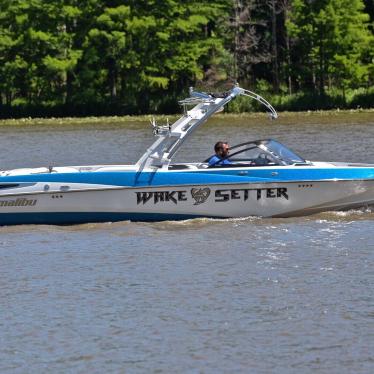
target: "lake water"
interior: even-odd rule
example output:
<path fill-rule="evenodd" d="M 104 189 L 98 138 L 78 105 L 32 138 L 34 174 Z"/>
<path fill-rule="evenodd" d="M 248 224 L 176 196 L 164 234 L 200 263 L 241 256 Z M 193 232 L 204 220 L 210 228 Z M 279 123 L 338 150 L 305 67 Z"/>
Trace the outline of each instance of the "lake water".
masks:
<path fill-rule="evenodd" d="M 179 222 L 139 223 L 126 222 L 67 226 L 17 226 L 0 228 L 0 373 L 343 373 L 374 373 L 374 211 L 369 208 L 344 212 L 329 212 L 308 217 L 281 219 L 252 218 L 220 220 L 200 219 Z M 227 140 L 232 144 L 259 138 L 276 138 L 309 160 L 374 162 L 374 113 L 367 118 L 344 116 L 338 119 L 314 116 L 288 119 L 272 122 L 220 117 L 197 132 L 177 157 L 181 161 L 207 159 L 216 140 Z M 134 163 L 153 139 L 148 124 L 132 122 L 127 124 L 110 124 L 0 127 L 1 169 L 29 166 Z"/>

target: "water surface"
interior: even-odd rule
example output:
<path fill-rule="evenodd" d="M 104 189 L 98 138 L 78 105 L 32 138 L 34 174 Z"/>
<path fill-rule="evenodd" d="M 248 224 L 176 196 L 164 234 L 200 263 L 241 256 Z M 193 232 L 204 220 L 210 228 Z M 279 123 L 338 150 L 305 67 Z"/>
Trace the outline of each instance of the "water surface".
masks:
<path fill-rule="evenodd" d="M 345 212 L 329 212 L 308 217 L 281 219 L 248 218 L 223 220 L 199 219 L 179 222 L 139 223 L 126 222 L 67 226 L 18 226 L 0 227 L 0 373 L 141 373 L 148 372 L 171 373 L 371 373 L 374 369 L 374 271 L 373 210 L 367 208 Z M 116 124 L 96 124 L 81 126 L 22 126 L 0 128 L 1 169 L 31 166 L 134 163 L 153 139 L 147 123 L 132 123 L 128 126 Z M 203 160 L 211 154 L 213 145 L 218 139 L 227 140 L 232 144 L 259 138 L 276 138 L 308 159 L 374 163 L 373 122 L 352 121 L 336 124 L 316 119 L 303 125 L 303 118 L 289 122 L 248 123 L 244 117 L 230 120 L 219 118 L 200 130 L 178 155 L 178 161 Z"/>

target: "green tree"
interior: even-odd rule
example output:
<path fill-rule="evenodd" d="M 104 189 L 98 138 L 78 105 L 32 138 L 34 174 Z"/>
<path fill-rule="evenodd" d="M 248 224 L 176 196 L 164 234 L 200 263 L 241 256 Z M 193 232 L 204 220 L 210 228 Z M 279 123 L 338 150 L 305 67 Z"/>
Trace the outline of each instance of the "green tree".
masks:
<path fill-rule="evenodd" d="M 36 0 L 5 0 L 2 4 L 0 20 L 1 28 L 0 46 L 1 54 L 1 86 L 9 104 L 15 99 L 20 99 L 30 103 L 37 103 L 63 101 L 66 96 L 67 75 L 74 70 L 81 55 L 81 50 L 73 48 L 70 31 L 76 19 L 80 14 L 80 9 L 61 0 L 48 1 Z"/>
<path fill-rule="evenodd" d="M 216 22 L 225 10 L 225 1 L 212 4 L 207 1 L 195 1 L 189 0 L 183 3 L 171 0 L 157 1 L 128 1 L 125 6 L 121 1 L 112 1 L 109 6 L 102 8 L 94 18 L 94 22 L 85 39 L 84 46 L 84 54 L 80 64 L 82 68 L 79 77 L 85 93 L 79 97 L 86 100 L 98 93 L 96 99 L 103 101 L 107 100 L 124 102 L 131 107 L 138 106 L 142 111 L 148 110 L 150 105 L 154 107 L 168 96 L 174 96 L 191 83 L 205 78 L 205 73 L 220 60 L 220 56 L 224 54 L 223 43 L 216 30 Z M 161 92 L 168 92 L 168 95 L 160 95 Z"/>
<path fill-rule="evenodd" d="M 326 88 L 335 85 L 342 88 L 344 93 L 347 87 L 352 87 L 362 84 L 367 81 L 370 67 L 370 55 L 367 51 L 372 51 L 373 36 L 370 32 L 368 26 L 369 17 L 364 11 L 364 5 L 362 0 L 317 0 L 313 1 L 299 0 L 293 0 L 291 17 L 287 25 L 289 34 L 293 39 L 293 46 L 294 52 L 292 56 L 294 65 L 293 71 L 295 79 L 299 82 L 300 86 L 309 89 L 318 90 L 320 94 L 324 94 Z"/>

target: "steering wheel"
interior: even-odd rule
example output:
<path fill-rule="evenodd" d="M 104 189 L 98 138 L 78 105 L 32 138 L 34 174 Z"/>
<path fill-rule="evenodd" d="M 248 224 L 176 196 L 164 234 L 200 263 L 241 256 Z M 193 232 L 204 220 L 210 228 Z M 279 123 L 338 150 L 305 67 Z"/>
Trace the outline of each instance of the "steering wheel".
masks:
<path fill-rule="evenodd" d="M 264 153 L 260 153 L 256 159 L 255 161 L 257 165 L 266 165 L 270 163 L 271 161 L 268 156 L 268 155 Z"/>

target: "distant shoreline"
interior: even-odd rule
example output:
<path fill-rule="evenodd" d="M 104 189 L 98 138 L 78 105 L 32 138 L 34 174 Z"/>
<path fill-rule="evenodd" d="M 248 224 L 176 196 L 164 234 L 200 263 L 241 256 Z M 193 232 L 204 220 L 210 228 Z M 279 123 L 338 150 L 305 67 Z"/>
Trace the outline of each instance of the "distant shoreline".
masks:
<path fill-rule="evenodd" d="M 118 124 L 125 125 L 126 123 L 143 122 L 148 122 L 154 116 L 150 115 L 140 115 L 138 116 L 105 116 L 95 117 L 91 116 L 87 117 L 69 117 L 47 118 L 33 118 L 11 119 L 4 119 L 0 120 L 0 126 L 23 126 L 46 125 L 69 125 L 110 124 Z M 295 120 L 297 117 L 309 123 L 311 119 L 322 118 L 336 119 L 331 123 L 338 123 L 338 119 L 350 120 L 361 122 L 374 122 L 374 109 L 352 109 L 350 110 L 326 110 L 295 112 L 278 112 L 279 117 L 278 121 L 282 123 L 288 119 Z M 212 120 L 221 118 L 228 119 L 237 120 L 245 118 L 249 120 L 262 119 L 267 119 L 267 114 L 259 112 L 254 113 L 245 112 L 241 113 L 220 113 L 215 115 Z M 172 121 L 180 116 L 176 114 L 171 115 L 155 115 L 156 120 L 162 121 L 168 118 Z"/>

